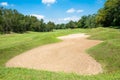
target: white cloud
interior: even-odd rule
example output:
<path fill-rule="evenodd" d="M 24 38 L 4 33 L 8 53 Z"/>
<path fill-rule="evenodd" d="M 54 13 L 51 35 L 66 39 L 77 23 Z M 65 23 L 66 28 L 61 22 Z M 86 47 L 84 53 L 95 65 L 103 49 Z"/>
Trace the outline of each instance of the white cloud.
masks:
<path fill-rule="evenodd" d="M 10 7 L 16 6 L 14 4 L 10 4 L 7 2 L 1 2 L 0 5 L 3 6 L 12 6 Z"/>
<path fill-rule="evenodd" d="M 78 21 L 80 18 L 81 17 L 74 16 L 70 17 L 68 17 L 61 19 L 58 20 L 60 21 L 72 21 L 70 20 L 74 21 Z"/>
<path fill-rule="evenodd" d="M 8 3 L 6 2 L 1 2 L 0 5 L 3 6 L 8 6 Z"/>
<path fill-rule="evenodd" d="M 31 16 L 34 16 L 38 18 L 36 19 L 44 19 L 45 17 L 46 16 L 35 14 L 31 14 Z"/>
<path fill-rule="evenodd" d="M 65 12 L 70 13 L 76 13 L 74 12 L 79 13 L 84 12 L 84 10 L 79 10 L 81 9 L 77 10 L 73 8 L 69 9 Z"/>
<path fill-rule="evenodd" d="M 80 13 L 84 12 L 84 10 L 78 10 L 75 12 Z"/>
<path fill-rule="evenodd" d="M 70 13 L 74 13 L 76 10 L 73 8 L 69 9 L 65 12 Z"/>
<path fill-rule="evenodd" d="M 47 6 L 50 6 L 50 4 L 53 4 L 57 1 L 55 0 L 42 0 L 43 5 L 44 4 L 47 4 Z"/>
<path fill-rule="evenodd" d="M 71 17 L 59 18 L 44 18 L 45 23 L 46 23 L 50 21 L 54 22 L 56 24 L 67 23 L 72 20 L 73 21 L 77 21 L 82 17 L 72 16 Z"/>

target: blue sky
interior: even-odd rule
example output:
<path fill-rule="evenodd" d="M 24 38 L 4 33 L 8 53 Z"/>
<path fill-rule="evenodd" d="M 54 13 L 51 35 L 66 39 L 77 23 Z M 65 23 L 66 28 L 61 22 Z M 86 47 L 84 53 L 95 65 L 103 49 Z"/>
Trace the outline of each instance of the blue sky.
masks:
<path fill-rule="evenodd" d="M 17 9 L 19 12 L 24 14 L 25 15 L 31 15 L 35 16 L 39 19 L 43 18 L 45 22 L 52 21 L 56 23 L 65 23 L 71 20 L 76 21 L 80 19 L 81 17 L 81 16 L 85 15 L 92 14 L 96 13 L 101 7 L 103 7 L 104 4 L 106 0 L 0 0 L 0 6 L 3 6 L 7 8 Z"/>

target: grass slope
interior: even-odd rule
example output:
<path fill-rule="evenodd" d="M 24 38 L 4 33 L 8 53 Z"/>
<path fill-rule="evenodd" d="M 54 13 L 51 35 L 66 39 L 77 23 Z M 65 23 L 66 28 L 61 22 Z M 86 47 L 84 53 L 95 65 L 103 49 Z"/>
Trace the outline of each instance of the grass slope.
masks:
<path fill-rule="evenodd" d="M 85 29 L 66 30 L 60 30 L 52 32 L 42 33 L 30 32 L 23 34 L 16 34 L 4 35 L 0 35 L 0 67 L 0 80 L 119 80 L 120 78 L 120 56 L 120 31 L 116 30 L 117 29 L 103 28 L 98 28 L 94 29 L 89 29 L 83 30 Z M 5 68 L 4 66 L 5 62 L 9 60 L 11 58 L 23 52 L 38 46 L 50 43 L 52 43 L 60 41 L 61 40 L 56 39 L 57 36 L 60 36 L 70 34 L 77 33 L 79 32 L 83 32 L 93 35 L 89 38 L 92 39 L 104 40 L 104 42 L 88 50 L 88 53 L 92 56 L 98 61 L 102 63 L 106 71 L 105 73 L 92 76 L 82 76 L 75 74 L 57 73 L 45 71 L 38 71 L 29 69 L 11 68 Z"/>
<path fill-rule="evenodd" d="M 103 67 L 105 68 L 106 72 L 115 72 L 120 70 L 120 30 L 112 29 L 108 28 L 104 29 L 106 28 L 96 28 L 98 29 L 94 29 L 89 32 L 88 33 L 92 35 L 90 38 L 90 39 L 94 39 L 103 40 L 104 42 L 96 46 L 91 48 L 91 49 L 88 50 L 88 53 L 91 53 L 89 54 L 95 58 L 95 59 L 101 63 L 102 63 Z"/>
<path fill-rule="evenodd" d="M 38 46 L 47 44 L 54 43 L 59 41 L 61 40 L 59 40 L 55 37 L 65 35 L 73 33 L 81 32 L 81 31 L 77 29 L 75 30 L 64 30 L 60 31 L 60 30 L 52 32 L 36 33 L 38 32 L 30 32 L 22 34 L 14 34 L 0 35 L 0 66 L 4 66 L 5 62 L 12 58 L 13 57 L 23 52 L 31 49 Z"/>

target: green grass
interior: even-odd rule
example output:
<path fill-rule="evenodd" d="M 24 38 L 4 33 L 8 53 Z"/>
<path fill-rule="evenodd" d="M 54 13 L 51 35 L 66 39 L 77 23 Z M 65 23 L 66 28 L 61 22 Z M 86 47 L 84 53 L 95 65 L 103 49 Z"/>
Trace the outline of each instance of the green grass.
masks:
<path fill-rule="evenodd" d="M 103 65 L 103 67 L 105 70 L 105 72 L 115 72 L 120 70 L 120 30 L 113 29 L 107 28 L 97 28 L 99 29 L 94 29 L 89 32 L 88 33 L 92 35 L 90 38 L 90 39 L 94 39 L 103 40 L 104 42 L 96 46 L 89 49 L 88 52 L 91 56 L 92 56 Z"/>
<path fill-rule="evenodd" d="M 42 33 L 34 32 L 30 32 L 22 34 L 14 34 L 0 35 L 0 66 L 4 66 L 5 62 L 12 58 L 13 57 L 21 53 L 31 49 L 35 47 L 43 45 L 53 43 L 61 41 L 55 37 L 69 34 L 74 33 L 80 32 L 85 30 L 76 29 L 74 30 L 68 29 L 70 30 L 59 30 L 52 32 L 46 32 Z"/>
<path fill-rule="evenodd" d="M 78 75 L 73 73 L 67 74 L 62 72 L 54 73 L 56 72 L 41 71 L 34 70 L 28 69 L 12 68 L 0 68 L 0 80 L 120 80 L 120 72 L 112 73 L 105 73 L 97 75 L 87 76 Z"/>
<path fill-rule="evenodd" d="M 70 30 L 72 29 L 66 30 L 59 30 L 51 32 L 41 33 L 34 32 L 30 32 L 23 34 L 14 34 L 4 35 L 0 35 L 0 74 L 0 80 L 120 80 L 120 30 L 108 28 L 97 28 L 95 29 L 78 29 Z M 5 63 L 6 62 L 13 57 L 21 53 L 31 49 L 38 46 L 42 45 L 47 44 L 58 42 L 61 41 L 56 38 L 58 36 L 68 35 L 67 34 L 79 33 L 82 32 L 92 35 L 91 36 L 89 39 L 95 39 L 104 41 L 104 42 L 98 45 L 87 50 L 87 52 L 103 65 L 104 71 L 105 69 L 104 73 L 96 75 L 88 76 L 84 76 L 71 73 L 72 74 L 61 73 L 63 72 L 54 73 L 56 72 L 40 71 L 28 69 L 18 68 L 6 68 L 4 67 Z"/>

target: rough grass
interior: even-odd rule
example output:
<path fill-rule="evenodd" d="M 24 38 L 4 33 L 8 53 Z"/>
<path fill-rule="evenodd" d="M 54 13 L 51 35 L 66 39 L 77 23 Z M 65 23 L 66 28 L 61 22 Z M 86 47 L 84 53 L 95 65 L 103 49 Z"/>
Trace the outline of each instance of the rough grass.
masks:
<path fill-rule="evenodd" d="M 120 72 L 112 73 L 107 74 L 109 73 L 98 74 L 100 75 L 85 76 L 74 74 L 75 73 L 68 74 L 61 72 L 56 73 L 54 72 L 43 71 L 39 71 L 28 69 L 12 68 L 0 68 L 0 80 L 120 80 Z"/>
<path fill-rule="evenodd" d="M 52 32 L 42 33 L 30 32 L 23 34 L 16 34 L 4 35 L 0 35 L 0 74 L 0 80 L 120 80 L 120 31 L 116 29 L 106 28 L 97 28 L 95 29 L 89 29 L 83 30 L 85 29 L 64 30 L 59 30 Z M 94 47 L 87 50 L 89 54 L 102 64 L 105 71 L 104 73 L 96 75 L 88 76 L 84 76 L 71 73 L 72 74 L 68 74 L 60 72 L 56 73 L 54 72 L 42 71 L 38 71 L 29 69 L 17 68 L 5 68 L 4 66 L 5 62 L 9 60 L 11 58 L 23 52 L 38 46 L 50 43 L 52 43 L 60 41 L 61 40 L 56 39 L 57 36 L 59 36 L 76 33 L 81 33 L 79 32 L 84 32 L 91 35 L 90 39 L 94 39 L 103 40 L 104 42 Z"/>
<path fill-rule="evenodd" d="M 5 62 L 12 58 L 13 57 L 23 52 L 31 49 L 35 47 L 47 44 L 54 43 L 60 41 L 60 40 L 55 37 L 69 34 L 80 32 L 85 30 L 76 29 L 74 30 L 68 29 L 70 30 L 59 30 L 52 32 L 46 32 L 42 33 L 34 32 L 30 32 L 22 34 L 14 34 L 0 35 L 0 66 L 4 66 Z"/>
<path fill-rule="evenodd" d="M 89 32 L 88 33 L 92 35 L 90 38 L 91 39 L 96 39 L 103 40 L 104 42 L 96 46 L 89 49 L 88 52 L 92 56 L 103 65 L 103 67 L 105 70 L 105 72 L 115 72 L 120 70 L 120 30 L 113 29 L 107 28 L 96 28 L 98 29 L 94 29 Z"/>

